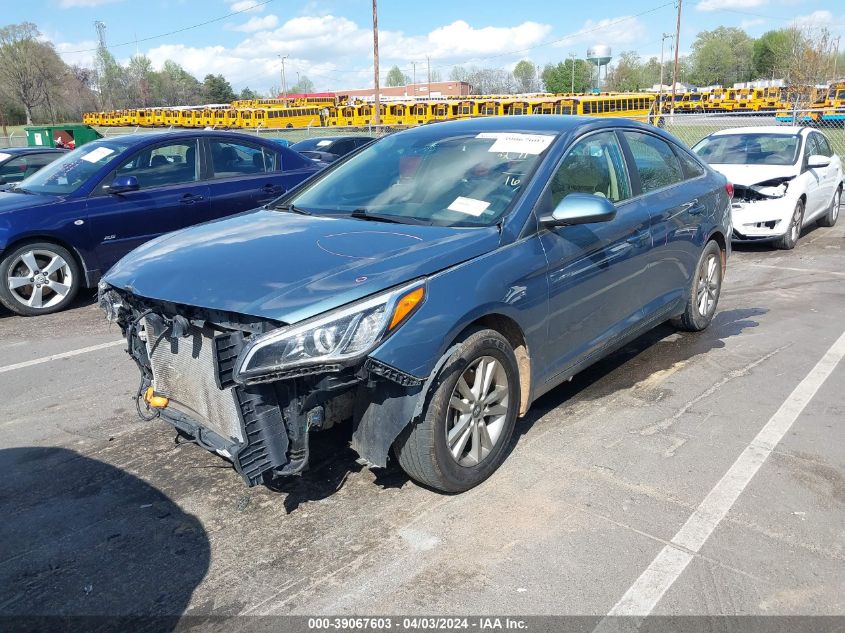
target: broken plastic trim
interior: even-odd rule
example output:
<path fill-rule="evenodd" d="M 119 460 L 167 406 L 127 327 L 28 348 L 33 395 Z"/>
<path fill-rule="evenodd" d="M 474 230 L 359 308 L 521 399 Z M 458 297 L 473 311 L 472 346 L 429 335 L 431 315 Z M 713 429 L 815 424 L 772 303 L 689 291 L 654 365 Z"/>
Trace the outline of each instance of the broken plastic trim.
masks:
<path fill-rule="evenodd" d="M 734 200 L 738 200 L 749 202 L 781 198 L 785 196 L 788 190 L 789 182 L 793 180 L 796 176 L 784 176 L 770 179 L 751 185 L 742 185 L 734 184 Z"/>

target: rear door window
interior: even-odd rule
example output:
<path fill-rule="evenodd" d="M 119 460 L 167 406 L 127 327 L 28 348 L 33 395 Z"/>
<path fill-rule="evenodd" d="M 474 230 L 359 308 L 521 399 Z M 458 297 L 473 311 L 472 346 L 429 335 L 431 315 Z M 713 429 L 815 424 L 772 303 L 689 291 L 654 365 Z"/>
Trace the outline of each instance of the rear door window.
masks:
<path fill-rule="evenodd" d="M 628 143 L 640 178 L 642 193 L 646 193 L 682 182 L 685 178 L 684 172 L 680 160 L 668 143 L 650 134 L 626 131 L 623 134 Z"/>

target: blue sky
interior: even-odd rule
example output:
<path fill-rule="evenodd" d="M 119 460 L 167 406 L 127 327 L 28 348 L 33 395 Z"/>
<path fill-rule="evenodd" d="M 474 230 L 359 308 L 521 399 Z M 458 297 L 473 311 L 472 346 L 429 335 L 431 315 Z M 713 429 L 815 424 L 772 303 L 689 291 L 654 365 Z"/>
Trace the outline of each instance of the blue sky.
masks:
<path fill-rule="evenodd" d="M 69 63 L 91 64 L 96 38 L 93 22 L 98 19 L 107 24 L 107 44 L 118 59 L 125 60 L 137 51 L 148 55 L 158 68 L 170 57 L 200 78 L 208 73 L 223 73 L 238 91 L 246 85 L 261 91 L 280 84 L 280 54 L 289 56 L 286 62 L 288 85 L 295 83 L 297 72 L 309 76 L 319 89 L 351 88 L 371 84 L 372 37 L 371 32 L 371 0 L 30 0 L 21 2 L 4 1 L 3 23 L 33 21 Z M 414 61 L 420 81 L 425 74 L 426 56 L 445 78 L 453 64 L 511 68 L 522 57 L 540 65 L 565 59 L 569 52 L 582 56 L 590 44 L 605 43 L 618 52 L 632 49 L 644 57 L 659 56 L 662 32 L 674 32 L 676 11 L 671 0 L 564 2 L 532 0 L 379 0 L 380 53 L 383 73 L 395 63 L 411 76 Z M 684 0 L 680 53 L 687 52 L 696 32 L 721 25 L 740 26 L 753 35 L 794 23 L 826 26 L 836 35 L 842 35 L 840 50 L 845 49 L 845 4 L 840 0 Z M 224 18 L 171 35 L 161 35 L 217 18 Z"/>

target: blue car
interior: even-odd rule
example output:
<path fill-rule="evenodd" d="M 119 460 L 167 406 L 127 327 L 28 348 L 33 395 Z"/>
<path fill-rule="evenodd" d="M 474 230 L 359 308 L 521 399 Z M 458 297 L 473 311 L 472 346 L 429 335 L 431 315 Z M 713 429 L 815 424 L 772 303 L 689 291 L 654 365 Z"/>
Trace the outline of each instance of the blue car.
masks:
<path fill-rule="evenodd" d="M 163 233 L 256 208 L 272 200 L 320 170 L 313 162 L 278 144 L 237 133 L 192 131 L 124 136 L 94 141 L 66 154 L 13 187 L 8 193 L 0 193 L 0 302 L 15 313 L 29 316 L 58 311 L 67 306 L 81 287 L 95 287 L 102 273 L 135 247 Z"/>
<path fill-rule="evenodd" d="M 24 147 L 20 148 L 12 148 L 0 149 L 0 190 L 6 190 L 14 184 L 35 173 L 67 152 L 67 150 L 47 147 Z"/>
<path fill-rule="evenodd" d="M 351 419 L 353 448 L 370 464 L 384 467 L 391 453 L 411 478 L 440 491 L 460 492 L 479 484 L 505 460 L 517 417 L 524 416 L 534 400 L 650 328 L 668 320 L 687 331 L 706 329 L 715 313 L 730 247 L 730 185 L 682 144 L 664 131 L 626 120 L 544 115 L 471 119 L 424 126 L 390 135 L 339 161 L 262 210 L 164 236 L 146 244 L 118 263 L 101 283 L 100 305 L 126 335 L 129 352 L 140 368 L 139 411 L 146 417 L 158 416 L 200 446 L 226 457 L 249 485 L 303 471 L 309 460 L 309 434 Z"/>

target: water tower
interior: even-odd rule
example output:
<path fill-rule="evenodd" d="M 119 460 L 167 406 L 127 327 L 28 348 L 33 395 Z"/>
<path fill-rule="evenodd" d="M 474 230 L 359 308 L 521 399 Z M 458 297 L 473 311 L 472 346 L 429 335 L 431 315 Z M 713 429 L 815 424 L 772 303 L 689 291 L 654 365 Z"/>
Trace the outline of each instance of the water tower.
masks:
<path fill-rule="evenodd" d="M 607 67 L 612 58 L 611 48 L 607 45 L 599 44 L 588 48 L 587 53 L 587 60 L 592 63 L 597 67 L 596 86 L 596 92 L 600 92 L 601 76 L 601 69 L 603 65 L 605 68 L 605 78 L 607 74 Z"/>

